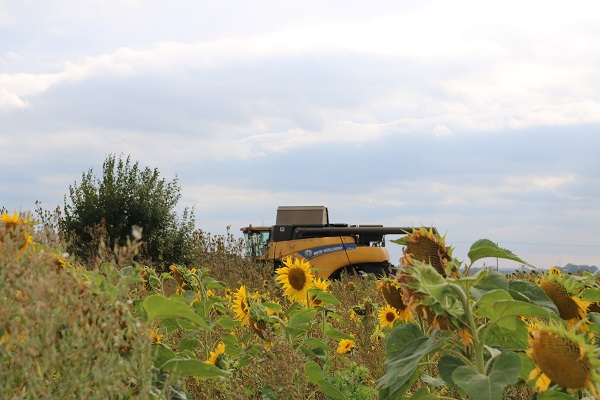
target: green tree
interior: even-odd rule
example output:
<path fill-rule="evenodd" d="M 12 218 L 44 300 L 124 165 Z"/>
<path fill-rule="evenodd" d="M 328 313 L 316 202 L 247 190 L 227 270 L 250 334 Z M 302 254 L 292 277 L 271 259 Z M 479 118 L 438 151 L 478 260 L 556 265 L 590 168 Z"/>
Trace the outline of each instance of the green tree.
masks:
<path fill-rule="evenodd" d="M 193 211 L 186 207 L 180 220 L 174 209 L 181 197 L 177 177 L 169 182 L 161 178 L 158 169 L 140 168 L 139 162 L 132 163 L 129 156 L 124 160 L 110 154 L 103 163 L 103 174 L 101 180 L 93 175 L 93 169 L 83 173 L 81 183 L 69 187 L 69 203 L 66 195 L 64 201 L 64 216 L 61 226 L 61 231 L 70 243 L 70 251 L 87 262 L 95 257 L 100 241 L 105 241 L 107 245 L 125 246 L 135 226 L 142 228 L 142 238 L 141 257 L 159 266 L 176 263 L 187 264 L 190 252 L 190 242 L 194 229 L 195 220 Z"/>

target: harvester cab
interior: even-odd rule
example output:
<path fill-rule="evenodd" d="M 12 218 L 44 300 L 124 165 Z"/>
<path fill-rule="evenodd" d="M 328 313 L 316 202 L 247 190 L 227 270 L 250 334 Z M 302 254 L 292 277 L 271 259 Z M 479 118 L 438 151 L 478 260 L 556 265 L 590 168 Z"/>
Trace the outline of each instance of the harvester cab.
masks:
<path fill-rule="evenodd" d="M 328 209 L 323 206 L 280 206 L 277 210 L 276 224 L 272 226 L 251 226 L 241 228 L 245 238 L 247 253 L 254 260 L 272 263 L 274 269 L 281 267 L 283 259 L 289 256 L 307 260 L 310 264 L 318 277 L 337 279 L 343 274 L 358 274 L 362 275 L 372 273 L 378 276 L 385 276 L 391 273 L 393 266 L 390 262 L 390 257 L 385 245 L 385 234 L 406 235 L 414 230 L 410 227 L 385 227 L 381 225 L 352 225 L 329 222 Z"/>

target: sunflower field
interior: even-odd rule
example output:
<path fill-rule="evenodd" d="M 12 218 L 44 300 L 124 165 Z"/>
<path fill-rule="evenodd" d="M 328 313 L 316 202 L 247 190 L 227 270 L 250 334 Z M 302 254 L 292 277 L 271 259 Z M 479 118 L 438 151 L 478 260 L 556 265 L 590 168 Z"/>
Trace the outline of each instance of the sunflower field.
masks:
<path fill-rule="evenodd" d="M 0 398 L 14 399 L 411 399 L 415 400 L 446 399 L 498 400 L 503 399 L 599 399 L 600 365 L 597 337 L 600 333 L 600 288 L 598 278 L 593 274 L 569 275 L 555 269 L 508 275 L 486 269 L 471 273 L 473 263 L 487 257 L 502 258 L 529 265 L 513 253 L 484 238 L 471 245 L 468 264 L 454 259 L 445 238 L 423 227 L 395 242 L 404 248 L 399 267 L 393 276 L 344 276 L 334 282 L 318 276 L 305 259 L 288 258 L 276 271 L 246 259 L 241 244 L 230 237 L 201 235 L 193 266 L 171 265 L 167 272 L 159 272 L 137 258 L 143 238 L 138 235 L 127 246 L 111 249 L 101 245 L 94 265 L 84 265 L 62 250 L 66 247 L 48 224 L 34 222 L 29 215 L 2 213 L 0 220 Z"/>

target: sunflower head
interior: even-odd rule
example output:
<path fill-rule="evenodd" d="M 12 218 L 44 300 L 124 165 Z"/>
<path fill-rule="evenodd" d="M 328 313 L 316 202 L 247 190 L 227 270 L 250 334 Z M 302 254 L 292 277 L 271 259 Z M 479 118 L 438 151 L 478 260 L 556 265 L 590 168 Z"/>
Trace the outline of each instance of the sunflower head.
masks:
<path fill-rule="evenodd" d="M 7 213 L 2 213 L 0 217 L 0 246 L 7 235 L 12 242 L 13 240 L 20 250 L 25 250 L 33 241 L 30 232 L 30 223 L 29 218 L 25 217 L 21 218 L 15 209 L 13 217 Z"/>
<path fill-rule="evenodd" d="M 596 395 L 596 386 L 600 381 L 597 371 L 600 366 L 598 358 L 598 348 L 585 342 L 584 335 L 579 335 L 575 332 L 558 325 L 540 326 L 530 331 L 529 342 L 530 347 L 527 351 L 527 355 L 535 362 L 536 368 L 531 372 L 528 381 L 538 378 L 535 385 L 537 390 L 541 392 L 547 389 L 550 383 L 553 382 L 567 389 L 580 390 L 587 388 Z"/>
<path fill-rule="evenodd" d="M 308 290 L 312 288 L 313 286 L 314 277 L 311 268 L 310 263 L 304 259 L 288 257 L 283 260 L 284 266 L 276 270 L 277 275 L 276 280 L 282 285 L 285 290 L 284 295 L 289 298 L 292 302 L 296 301 L 301 304 L 307 305 L 308 301 Z"/>
<path fill-rule="evenodd" d="M 413 313 L 427 320 L 434 328 L 441 330 L 462 329 L 465 325 L 465 314 L 464 307 L 458 295 L 450 286 L 449 282 L 431 265 L 413 259 L 414 265 L 409 268 L 401 268 L 397 276 L 407 308 Z"/>
<path fill-rule="evenodd" d="M 407 307 L 402 297 L 402 291 L 400 287 L 397 279 L 383 278 L 377 282 L 377 286 L 381 293 L 386 303 L 392 307 L 398 310 L 403 310 Z"/>
<path fill-rule="evenodd" d="M 249 311 L 248 315 L 250 328 L 263 340 L 268 340 L 268 327 L 271 323 L 271 314 L 267 308 L 263 305 L 262 299 L 258 299 L 258 301 L 250 301 Z"/>
<path fill-rule="evenodd" d="M 210 364 L 217 366 L 221 369 L 228 369 L 229 366 L 225 358 L 225 350 L 226 348 L 224 343 L 219 343 L 214 351 L 210 351 L 210 355 L 208 360 L 205 363 Z"/>
<path fill-rule="evenodd" d="M 159 334 L 159 329 L 158 327 L 156 328 L 151 330 L 149 334 L 149 336 L 151 340 L 152 343 L 156 343 L 158 344 L 162 343 L 163 334 Z"/>
<path fill-rule="evenodd" d="M 173 276 L 178 284 L 180 289 L 185 290 L 190 290 L 195 292 L 200 290 L 199 280 L 197 275 L 197 271 L 195 268 L 189 269 L 187 267 L 179 265 L 172 265 L 168 268 L 173 272 Z"/>
<path fill-rule="evenodd" d="M 553 302 L 556 306 L 562 319 L 569 321 L 576 321 L 580 318 L 585 317 L 587 309 L 591 303 L 581 300 L 580 296 L 583 289 L 591 283 L 589 277 L 580 277 L 569 275 L 553 273 L 545 273 L 540 278 L 539 286 Z"/>
<path fill-rule="evenodd" d="M 399 319 L 399 315 L 395 309 L 389 305 L 387 305 L 381 309 L 379 313 L 379 323 L 382 328 L 389 327 L 393 327 L 395 321 Z"/>
<path fill-rule="evenodd" d="M 310 296 L 310 303 L 312 307 L 322 306 L 323 302 L 316 298 L 318 291 L 329 292 L 330 284 L 329 280 L 320 278 L 314 278 L 312 285 L 312 289 L 315 293 Z"/>
<path fill-rule="evenodd" d="M 337 352 L 339 354 L 345 354 L 350 352 L 354 349 L 355 343 L 353 339 L 341 339 L 338 345 Z"/>
<path fill-rule="evenodd" d="M 246 288 L 243 284 L 236 292 L 233 299 L 233 310 L 235 318 L 244 326 L 249 324 L 249 313 L 250 307 Z"/>
<path fill-rule="evenodd" d="M 410 266 L 414 265 L 414 260 L 429 264 L 434 267 L 436 271 L 444 277 L 455 274 L 454 267 L 450 262 L 452 259 L 452 248 L 445 245 L 445 239 L 432 229 L 428 230 L 424 227 L 419 228 L 406 236 L 403 240 L 405 246 L 403 249 L 403 256 L 400 261 L 403 266 Z"/>

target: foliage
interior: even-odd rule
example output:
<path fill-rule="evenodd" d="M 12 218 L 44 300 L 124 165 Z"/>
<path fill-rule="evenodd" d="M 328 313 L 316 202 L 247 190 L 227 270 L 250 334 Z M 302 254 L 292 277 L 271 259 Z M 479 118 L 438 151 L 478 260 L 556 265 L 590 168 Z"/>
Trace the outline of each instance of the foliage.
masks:
<path fill-rule="evenodd" d="M 138 161 L 132 164 L 129 156 L 124 160 L 108 154 L 103 164 L 103 173 L 101 178 L 94 176 L 92 169 L 82 174 L 81 183 L 69 186 L 69 202 L 65 195 L 64 208 L 64 218 L 61 225 L 61 231 L 70 242 L 69 250 L 75 255 L 88 262 L 94 260 L 99 243 L 104 242 L 110 247 L 114 245 L 125 246 L 131 237 L 134 227 L 142 228 L 144 243 L 139 253 L 144 259 L 151 260 L 157 265 L 188 262 L 191 236 L 194 229 L 194 213 L 186 208 L 180 220 L 174 210 L 181 196 L 176 176 L 173 181 L 168 182 L 160 176 L 158 169 L 140 168 Z"/>
<path fill-rule="evenodd" d="M 94 266 L 77 264 L 74 258 L 63 253 L 64 245 L 43 228 L 33 234 L 31 218 L 6 215 L 0 224 L 0 299 L 0 381 L 3 397 L 48 398 L 124 398 L 183 399 L 201 398 L 296 399 L 460 399 L 481 400 L 531 398 L 536 390 L 540 399 L 596 398 L 600 376 L 597 346 L 600 292 L 595 276 L 561 277 L 552 272 L 506 275 L 488 269 L 469 274 L 472 262 L 486 257 L 501 257 L 522 263 L 521 258 L 487 240 L 475 242 L 470 252 L 471 264 L 464 269 L 447 248 L 435 250 L 445 242 L 425 229 L 407 240 L 414 250 L 426 238 L 427 262 L 407 253 L 397 275 L 384 278 L 354 276 L 331 282 L 316 278 L 306 262 L 289 259 L 277 273 L 242 256 L 240 243 L 232 238 L 194 232 L 191 265 L 171 264 L 165 273 L 134 260 L 141 243 L 135 239 L 118 252 L 100 252 Z M 567 300 L 589 308 L 570 321 L 560 319 L 559 310 Z M 564 290 L 546 294 L 545 281 L 564 286 Z M 556 363 L 571 366 L 563 377 L 560 369 L 547 369 Z M 432 266 L 434 256 L 443 255 L 442 269 Z M 546 352 L 548 340 L 556 351 Z M 45 216 L 43 226 L 53 219 Z M 549 375 L 567 387 L 550 380 Z"/>
<path fill-rule="evenodd" d="M 118 398 L 146 398 L 151 388 L 151 368 L 153 358 L 145 325 L 132 315 L 127 304 L 128 277 L 113 273 L 111 280 L 105 273 L 83 270 L 59 248 L 51 248 L 40 244 L 36 237 L 33 244 L 22 251 L 15 245 L 16 241 L 4 240 L 0 250 L 0 345 L 0 392 L 2 398 L 80 398 L 95 399 Z M 28 231 L 33 234 L 30 226 L 21 223 L 14 232 Z M 104 266 L 105 271 L 111 270 L 113 266 L 109 263 Z"/>

